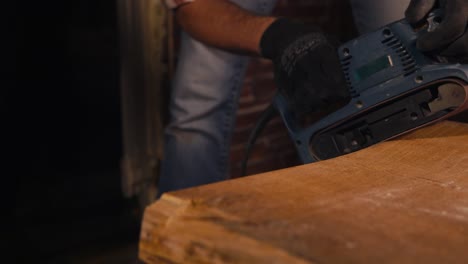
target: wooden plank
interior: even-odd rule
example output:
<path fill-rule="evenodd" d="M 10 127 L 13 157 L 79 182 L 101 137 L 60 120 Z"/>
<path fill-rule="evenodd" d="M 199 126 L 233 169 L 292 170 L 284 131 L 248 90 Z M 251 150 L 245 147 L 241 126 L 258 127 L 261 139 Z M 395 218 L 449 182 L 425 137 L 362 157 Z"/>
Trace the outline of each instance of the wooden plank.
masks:
<path fill-rule="evenodd" d="M 396 140 L 385 142 L 364 150 L 334 159 L 234 180 L 184 190 L 164 195 L 161 199 L 146 209 L 140 239 L 140 258 L 147 263 L 369 263 L 468 263 L 468 124 L 446 121 L 418 130 Z"/>

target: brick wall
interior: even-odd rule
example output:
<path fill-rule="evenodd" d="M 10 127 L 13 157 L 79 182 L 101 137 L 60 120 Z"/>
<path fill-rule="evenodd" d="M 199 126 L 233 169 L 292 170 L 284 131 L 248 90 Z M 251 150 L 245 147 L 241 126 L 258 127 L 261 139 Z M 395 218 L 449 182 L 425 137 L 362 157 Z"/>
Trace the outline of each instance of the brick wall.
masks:
<path fill-rule="evenodd" d="M 261 113 L 269 104 L 275 92 L 275 85 L 273 79 L 272 65 L 268 60 L 260 59 L 252 59 L 247 72 L 239 102 L 239 106 L 230 154 L 231 177 L 236 179 L 240 174 L 240 167 L 244 149 L 250 132 Z M 342 41 L 352 38 L 355 34 L 349 3 L 345 0 L 331 0 L 325 1 L 321 0 L 280 0 L 274 12 L 275 15 L 294 17 L 309 21 L 321 27 L 325 32 L 337 37 Z M 247 170 L 247 174 L 254 174 L 289 167 L 299 164 L 293 143 L 289 138 L 280 118 L 276 117 L 270 123 L 259 137 L 252 151 Z"/>

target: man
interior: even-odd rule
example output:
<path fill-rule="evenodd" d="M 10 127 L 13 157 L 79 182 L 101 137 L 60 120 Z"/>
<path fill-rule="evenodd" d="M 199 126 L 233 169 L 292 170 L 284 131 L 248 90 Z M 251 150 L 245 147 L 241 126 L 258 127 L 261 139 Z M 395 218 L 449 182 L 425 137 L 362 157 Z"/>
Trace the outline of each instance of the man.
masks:
<path fill-rule="evenodd" d="M 238 96 L 247 63 L 247 58 L 236 54 L 265 57 L 273 60 L 276 81 L 280 90 L 290 102 L 296 113 L 303 114 L 318 111 L 333 111 L 347 102 L 349 98 L 334 46 L 318 28 L 288 19 L 268 16 L 277 0 L 166 0 L 169 6 L 174 8 L 177 20 L 184 30 L 178 65 L 171 93 L 170 110 L 171 120 L 165 132 L 166 142 L 159 183 L 160 193 L 218 181 L 226 179 L 228 171 L 228 156 L 231 133 L 233 129 Z M 356 23 L 361 33 L 374 30 L 386 24 L 402 18 L 406 8 L 406 16 L 409 21 L 417 25 L 423 22 L 428 13 L 438 5 L 445 9 L 445 19 L 438 29 L 421 37 L 417 43 L 419 49 L 430 52 L 435 51 L 442 55 L 458 61 L 467 58 L 468 49 L 466 28 L 468 12 L 468 0 L 449 0 L 445 1 L 427 0 L 389 0 L 382 1 L 367 0 L 351 0 Z"/>

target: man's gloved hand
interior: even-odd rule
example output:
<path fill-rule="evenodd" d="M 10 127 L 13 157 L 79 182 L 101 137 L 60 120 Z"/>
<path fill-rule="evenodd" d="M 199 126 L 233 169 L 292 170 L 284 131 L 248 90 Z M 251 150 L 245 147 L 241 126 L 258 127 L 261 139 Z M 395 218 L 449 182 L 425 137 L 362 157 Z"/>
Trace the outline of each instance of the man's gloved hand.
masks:
<path fill-rule="evenodd" d="M 349 93 L 342 71 L 336 49 L 323 34 L 316 29 L 299 22 L 292 21 L 284 18 L 280 18 L 271 24 L 263 34 L 260 45 L 262 56 L 273 60 L 275 71 L 275 78 L 281 93 L 285 96 L 295 113 L 300 115 L 313 112 L 329 113 L 339 108 L 348 102 L 350 98 Z"/>
<path fill-rule="evenodd" d="M 418 38 L 417 46 L 420 50 L 428 52 L 433 51 L 442 56 L 446 57 L 452 61 L 468 63 L 468 33 L 467 29 L 468 19 L 468 0 L 412 0 L 409 5 L 405 13 L 406 18 L 411 24 L 415 25 L 424 23 L 429 13 L 436 8 L 440 8 L 444 9 L 444 16 L 443 20 L 440 24 L 434 31 L 425 33 Z"/>

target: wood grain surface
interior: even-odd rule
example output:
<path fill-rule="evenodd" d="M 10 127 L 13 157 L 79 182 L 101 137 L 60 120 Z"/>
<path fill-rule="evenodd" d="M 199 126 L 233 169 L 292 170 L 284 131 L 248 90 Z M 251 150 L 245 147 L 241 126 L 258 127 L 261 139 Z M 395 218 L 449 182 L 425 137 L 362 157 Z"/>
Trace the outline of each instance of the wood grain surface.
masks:
<path fill-rule="evenodd" d="M 395 140 L 385 142 L 361 151 L 334 159 L 180 191 L 163 195 L 161 199 L 146 209 L 141 234 L 139 254 L 141 259 L 148 263 L 468 263 L 468 124 L 445 121 L 416 131 Z"/>

